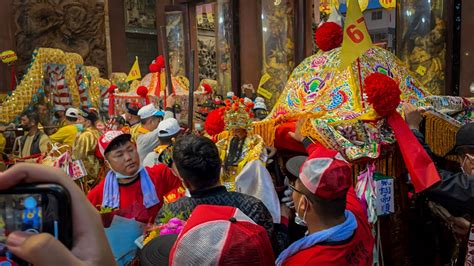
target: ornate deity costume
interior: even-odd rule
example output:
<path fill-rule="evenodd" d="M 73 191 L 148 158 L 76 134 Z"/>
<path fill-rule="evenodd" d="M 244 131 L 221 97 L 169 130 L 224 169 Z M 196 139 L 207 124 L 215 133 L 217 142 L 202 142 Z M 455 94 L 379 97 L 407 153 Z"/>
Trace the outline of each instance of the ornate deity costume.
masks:
<path fill-rule="evenodd" d="M 243 99 L 233 98 L 233 103 L 229 100 L 226 101 L 226 111 L 224 117 L 226 128 L 230 133 L 227 137 L 222 138 L 217 144 L 221 158 L 223 162 L 223 168 L 221 176 L 221 182 L 230 191 L 236 191 L 253 196 L 261 200 L 269 210 L 272 215 L 274 222 L 279 223 L 280 219 L 280 208 L 272 180 L 271 176 L 265 166 L 267 158 L 266 146 L 261 136 L 249 133 L 251 127 L 253 115 L 251 110 L 253 103 L 244 106 Z M 241 132 L 245 132 L 242 136 Z"/>
<path fill-rule="evenodd" d="M 101 134 L 98 129 L 94 128 L 87 128 L 76 139 L 73 151 L 73 158 L 82 161 L 87 171 L 87 176 L 85 182 L 92 187 L 96 183 L 101 165 L 99 159 L 95 156 L 95 152 L 98 140 Z"/>

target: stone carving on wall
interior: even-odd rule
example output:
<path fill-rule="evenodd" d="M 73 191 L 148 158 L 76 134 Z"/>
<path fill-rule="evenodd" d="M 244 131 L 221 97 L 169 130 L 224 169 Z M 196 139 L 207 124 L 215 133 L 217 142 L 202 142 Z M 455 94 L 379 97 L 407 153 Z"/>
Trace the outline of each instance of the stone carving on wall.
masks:
<path fill-rule="evenodd" d="M 13 0 L 14 14 L 17 30 L 15 34 L 16 42 L 16 51 L 19 57 L 19 69 L 22 75 L 31 59 L 31 54 L 35 48 L 42 47 L 58 48 L 66 52 L 72 52 L 80 54 L 84 60 L 86 65 L 94 66 L 98 67 L 102 75 L 107 75 L 107 71 L 106 40 L 104 22 L 104 1 L 96 0 Z"/>

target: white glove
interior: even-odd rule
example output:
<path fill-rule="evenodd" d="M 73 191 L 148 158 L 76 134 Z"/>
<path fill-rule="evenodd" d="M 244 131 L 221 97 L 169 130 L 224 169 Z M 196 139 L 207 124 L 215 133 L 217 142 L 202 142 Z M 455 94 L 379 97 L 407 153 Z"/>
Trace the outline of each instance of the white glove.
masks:
<path fill-rule="evenodd" d="M 291 209 L 294 209 L 294 203 L 292 198 L 292 194 L 293 192 L 291 188 L 291 187 L 288 186 L 289 182 L 288 178 L 286 176 L 284 183 L 287 187 L 284 192 L 284 196 L 281 200 L 281 203 L 284 204 Z"/>

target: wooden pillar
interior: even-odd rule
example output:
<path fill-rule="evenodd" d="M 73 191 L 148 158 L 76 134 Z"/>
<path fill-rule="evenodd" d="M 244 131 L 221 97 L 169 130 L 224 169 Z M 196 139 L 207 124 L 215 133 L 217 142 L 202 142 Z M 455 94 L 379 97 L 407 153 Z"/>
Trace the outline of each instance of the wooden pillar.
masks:
<path fill-rule="evenodd" d="M 471 14 L 474 9 L 474 1 L 463 0 L 462 3 L 461 37 L 460 60 L 461 65 L 460 70 L 460 85 L 459 92 L 460 96 L 469 97 L 474 97 L 474 93 L 470 92 L 470 84 L 474 82 L 474 67 L 472 66 L 472 62 L 474 59 L 474 34 L 472 34 L 472 30 L 474 27 L 474 16 Z"/>
<path fill-rule="evenodd" d="M 240 52 L 240 72 L 241 84 L 252 84 L 256 90 L 257 89 L 261 75 L 262 67 L 262 48 L 261 15 L 261 8 L 258 1 L 254 0 L 240 0 L 239 5 L 239 10 Z"/>
<path fill-rule="evenodd" d="M 110 0 L 106 3 L 108 4 L 109 20 L 110 30 L 109 28 L 110 35 L 111 63 L 112 69 L 108 72 L 128 72 L 127 53 L 126 39 L 125 28 L 125 17 L 124 0 Z"/>
<path fill-rule="evenodd" d="M 1 20 L 0 27 L 0 52 L 6 50 L 15 50 L 15 46 L 14 27 L 14 21 L 12 9 L 12 0 L 0 0 L 0 16 Z M 0 62 L 0 93 L 5 93 L 9 91 L 11 79 L 11 69 L 7 65 Z"/>

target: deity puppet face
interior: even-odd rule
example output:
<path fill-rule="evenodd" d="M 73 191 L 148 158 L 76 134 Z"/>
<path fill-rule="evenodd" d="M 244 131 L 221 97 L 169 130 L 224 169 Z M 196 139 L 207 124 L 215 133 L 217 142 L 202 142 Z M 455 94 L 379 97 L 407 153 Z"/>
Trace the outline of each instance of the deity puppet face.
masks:
<path fill-rule="evenodd" d="M 233 135 L 239 138 L 239 139 L 243 139 L 246 138 L 248 133 L 246 129 L 244 128 L 236 128 L 231 131 L 233 131 Z"/>

